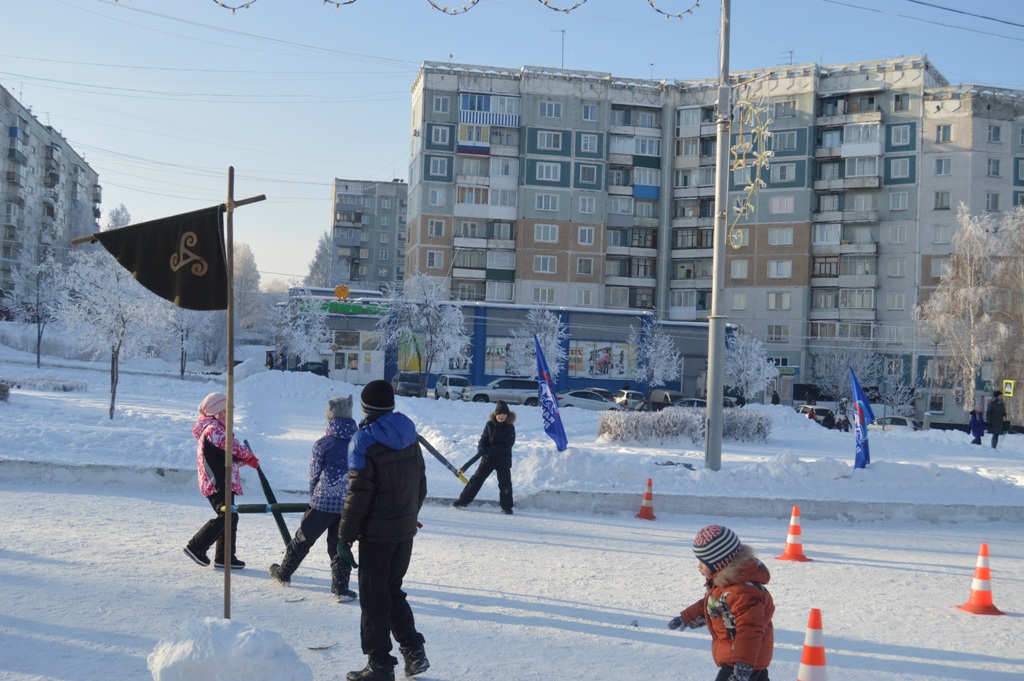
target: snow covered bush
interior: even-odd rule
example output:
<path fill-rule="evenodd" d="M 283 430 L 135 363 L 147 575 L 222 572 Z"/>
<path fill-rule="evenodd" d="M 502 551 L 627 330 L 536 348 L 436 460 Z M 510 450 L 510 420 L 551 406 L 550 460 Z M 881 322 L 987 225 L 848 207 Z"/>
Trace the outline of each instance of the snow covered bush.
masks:
<path fill-rule="evenodd" d="M 50 378 L 5 377 L 0 382 L 0 393 L 11 388 L 41 390 L 57 392 L 87 391 L 87 383 L 79 380 L 74 380 Z"/>
<path fill-rule="evenodd" d="M 686 436 L 695 444 L 703 444 L 705 437 L 705 409 L 672 407 L 655 412 L 623 411 L 604 411 L 598 417 L 598 437 L 605 436 L 608 440 L 640 443 L 664 441 Z M 728 409 L 724 411 L 723 428 L 723 439 L 766 442 L 771 430 L 771 418 L 766 414 L 748 409 Z"/>

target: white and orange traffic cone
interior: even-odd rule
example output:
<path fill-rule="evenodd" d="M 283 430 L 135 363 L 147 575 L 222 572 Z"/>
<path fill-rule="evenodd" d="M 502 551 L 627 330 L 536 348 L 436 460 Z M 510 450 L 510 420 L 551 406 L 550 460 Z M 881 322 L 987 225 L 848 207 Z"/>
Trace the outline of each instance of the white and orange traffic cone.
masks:
<path fill-rule="evenodd" d="M 804 555 L 802 547 L 800 516 L 799 506 L 794 506 L 792 510 L 792 514 L 788 532 L 786 547 L 783 553 L 775 558 L 781 560 L 785 560 L 807 562 L 812 560 Z"/>
<path fill-rule="evenodd" d="M 962 610 L 975 614 L 990 615 L 1006 615 L 994 606 L 990 585 L 989 550 L 987 544 L 983 543 L 980 548 L 968 602 L 957 607 Z"/>
<path fill-rule="evenodd" d="M 635 517 L 640 519 L 651 520 L 656 520 L 653 510 L 653 502 L 652 479 L 648 477 L 645 493 L 644 493 L 640 510 Z"/>
<path fill-rule="evenodd" d="M 797 681 L 826 681 L 826 660 L 823 637 L 821 613 L 820 609 L 812 608 L 810 612 L 802 655 L 797 677 Z"/>

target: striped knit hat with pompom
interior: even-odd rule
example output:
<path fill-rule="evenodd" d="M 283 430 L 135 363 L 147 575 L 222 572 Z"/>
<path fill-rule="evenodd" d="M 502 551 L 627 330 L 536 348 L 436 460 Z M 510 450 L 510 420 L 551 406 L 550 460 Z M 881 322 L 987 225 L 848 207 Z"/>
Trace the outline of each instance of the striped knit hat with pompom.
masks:
<path fill-rule="evenodd" d="M 700 530 L 697 534 L 693 543 L 693 550 L 697 558 L 713 572 L 717 572 L 724 568 L 741 551 L 741 542 L 735 533 L 727 527 L 716 525 L 710 525 Z"/>

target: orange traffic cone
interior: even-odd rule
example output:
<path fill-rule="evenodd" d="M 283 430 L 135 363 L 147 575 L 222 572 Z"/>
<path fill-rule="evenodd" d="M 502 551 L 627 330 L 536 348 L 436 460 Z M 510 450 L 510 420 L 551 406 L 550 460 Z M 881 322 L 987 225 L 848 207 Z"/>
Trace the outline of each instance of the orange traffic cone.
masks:
<path fill-rule="evenodd" d="M 813 560 L 804 555 L 802 548 L 800 518 L 799 506 L 793 506 L 792 513 L 785 550 L 781 555 L 775 557 L 776 559 L 805 562 Z"/>
<path fill-rule="evenodd" d="M 640 510 L 634 517 L 647 520 L 656 520 L 653 510 L 652 478 L 648 478 L 647 483 Z"/>
<path fill-rule="evenodd" d="M 1006 614 L 994 607 L 990 584 L 989 554 L 988 545 L 983 543 L 980 547 L 973 579 L 971 592 L 968 602 L 957 607 L 962 610 L 975 614 L 990 615 L 1002 615 Z"/>
<path fill-rule="evenodd" d="M 821 613 L 820 609 L 812 608 L 810 612 L 802 655 L 797 677 L 797 681 L 826 681 L 826 659 L 823 638 Z"/>

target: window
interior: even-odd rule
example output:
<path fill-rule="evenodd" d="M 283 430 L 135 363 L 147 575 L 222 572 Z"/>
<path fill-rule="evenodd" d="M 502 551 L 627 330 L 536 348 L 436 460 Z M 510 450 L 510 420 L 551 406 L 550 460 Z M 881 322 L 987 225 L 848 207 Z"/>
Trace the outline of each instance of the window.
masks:
<path fill-rule="evenodd" d="M 816 310 L 837 309 L 838 307 L 839 292 L 835 289 L 817 289 L 812 292 L 811 301 L 811 308 Z"/>
<path fill-rule="evenodd" d="M 427 251 L 426 256 L 426 265 L 428 269 L 441 269 L 443 266 L 443 252 L 439 251 Z"/>
<path fill-rule="evenodd" d="M 513 189 L 492 189 L 490 192 L 490 205 L 510 207 L 515 207 L 517 204 L 517 191 Z"/>
<path fill-rule="evenodd" d="M 951 141 L 951 133 L 952 125 L 948 124 L 936 125 L 935 143 L 947 143 Z"/>
<path fill-rule="evenodd" d="M 699 138 L 685 138 L 677 141 L 677 156 L 698 156 L 700 148 L 699 142 Z"/>
<path fill-rule="evenodd" d="M 858 288 L 856 289 L 840 289 L 840 308 L 851 309 L 875 309 L 875 296 L 876 290 L 872 288 Z"/>
<path fill-rule="evenodd" d="M 450 131 L 448 127 L 440 126 L 433 126 L 431 129 L 431 140 L 432 144 L 443 146 L 447 146 L 449 143 L 449 139 Z"/>
<path fill-rule="evenodd" d="M 733 172 L 734 176 L 733 178 L 734 184 L 743 187 L 750 186 L 752 174 L 752 167 L 746 167 L 736 168 Z"/>
<path fill-rule="evenodd" d="M 592 291 L 588 288 L 577 288 L 577 306 L 588 306 L 592 305 Z"/>
<path fill-rule="evenodd" d="M 701 112 L 699 108 L 693 108 L 679 109 L 676 113 L 676 123 L 677 129 L 676 134 L 678 137 L 678 128 L 683 127 L 691 127 L 700 125 L 701 121 Z"/>
<path fill-rule="evenodd" d="M 904 211 L 908 209 L 908 192 L 892 192 L 890 195 L 890 211 Z"/>
<path fill-rule="evenodd" d="M 935 176 L 946 176 L 951 175 L 951 158 L 937 158 L 935 161 Z"/>
<path fill-rule="evenodd" d="M 581 245 L 593 245 L 595 241 L 595 228 L 591 226 L 580 226 L 578 229 L 578 243 Z"/>
<path fill-rule="evenodd" d="M 841 237 L 841 224 L 837 223 L 823 223 L 813 225 L 812 238 L 812 244 L 839 244 Z"/>
<path fill-rule="evenodd" d="M 781 163 L 779 164 L 771 164 L 771 181 L 774 183 L 791 183 L 795 181 L 796 177 L 796 163 Z"/>
<path fill-rule="evenodd" d="M 536 304 L 553 304 L 555 301 L 555 289 L 551 287 L 533 287 L 533 302 Z"/>
<path fill-rule="evenodd" d="M 878 157 L 855 157 L 846 159 L 846 178 L 861 177 L 878 176 Z"/>
<path fill-rule="evenodd" d="M 447 175 L 448 165 L 448 158 L 443 158 L 434 157 L 430 159 L 430 167 L 429 174 L 432 176 L 436 176 L 443 177 Z"/>
<path fill-rule="evenodd" d="M 580 184 L 597 184 L 597 166 L 593 165 L 580 165 Z"/>
<path fill-rule="evenodd" d="M 902 244 L 906 243 L 906 225 L 891 225 L 889 228 L 889 244 Z"/>
<path fill-rule="evenodd" d="M 542 118 L 561 118 L 562 114 L 562 103 L 548 100 L 541 100 L 539 104 L 539 116 Z"/>
<path fill-rule="evenodd" d="M 577 275 L 588 276 L 593 275 L 593 258 L 577 258 Z"/>
<path fill-rule="evenodd" d="M 786 245 L 793 245 L 793 227 L 770 227 L 768 231 L 768 244 L 773 246 Z"/>
<path fill-rule="evenodd" d="M 790 278 L 792 275 L 792 260 L 769 260 L 767 263 L 767 274 L 768 278 Z"/>
<path fill-rule="evenodd" d="M 464 175 L 473 176 L 482 176 L 486 175 L 485 164 L 487 159 L 479 158 L 460 158 L 462 169 L 461 173 Z"/>
<path fill-rule="evenodd" d="M 582 111 L 582 119 L 585 121 L 598 121 L 598 106 L 595 104 L 583 104 Z"/>
<path fill-rule="evenodd" d="M 460 140 L 467 142 L 481 142 L 485 141 L 484 133 L 485 131 L 485 127 L 478 125 L 462 125 L 460 128 Z"/>
<path fill-rule="evenodd" d="M 772 196 L 770 203 L 770 213 L 775 214 L 792 214 L 794 211 L 794 196 Z"/>
<path fill-rule="evenodd" d="M 832 149 L 840 147 L 842 144 L 842 130 L 825 130 L 821 132 L 820 142 L 819 147 L 827 149 Z"/>
<path fill-rule="evenodd" d="M 580 148 L 581 152 L 590 153 L 598 153 L 598 136 L 595 134 L 588 134 L 590 133 L 580 135 Z"/>
<path fill-rule="evenodd" d="M 477 238 L 481 238 L 485 236 L 485 231 L 480 222 L 464 220 L 459 222 L 452 236 L 460 237 Z"/>
<path fill-rule="evenodd" d="M 992 177 L 1001 177 L 1001 163 L 1000 159 L 988 159 L 987 164 L 987 176 Z"/>
<path fill-rule="evenodd" d="M 892 127 L 890 132 L 891 140 L 891 144 L 894 146 L 905 146 L 909 145 L 911 141 L 910 136 L 911 126 L 907 125 L 898 125 Z"/>
<path fill-rule="evenodd" d="M 840 170 L 840 164 L 836 162 L 832 162 L 828 163 L 820 163 L 818 166 L 818 174 L 817 179 L 825 181 L 832 180 L 837 180 L 841 179 Z"/>
<path fill-rule="evenodd" d="M 488 95 L 467 93 L 461 94 L 461 101 L 460 105 L 462 110 L 477 111 L 489 111 L 490 107 L 490 99 Z"/>
<path fill-rule="evenodd" d="M 746 279 L 748 275 L 748 261 L 744 259 L 739 259 L 731 261 L 731 278 L 736 279 Z"/>
<path fill-rule="evenodd" d="M 660 138 L 636 137 L 634 151 L 636 155 L 649 156 L 661 156 L 660 146 L 661 142 Z"/>
<path fill-rule="evenodd" d="M 787 117 L 794 117 L 796 114 L 796 104 L 795 100 L 786 100 L 788 101 L 776 102 L 774 104 L 774 114 L 773 118 L 777 119 Z"/>
<path fill-rule="evenodd" d="M 997 192 L 986 192 L 986 211 L 995 212 L 1000 211 L 1000 194 Z"/>
<path fill-rule="evenodd" d="M 512 282 L 490 281 L 486 281 L 486 299 L 490 301 L 505 302 L 510 302 L 513 300 L 514 286 Z"/>
<path fill-rule="evenodd" d="M 991 143 L 1001 143 L 1001 125 L 989 125 L 987 131 L 987 141 Z"/>
<path fill-rule="evenodd" d="M 558 225 L 538 223 L 534 227 L 534 241 L 540 243 L 557 243 L 558 239 Z"/>
<path fill-rule="evenodd" d="M 431 219 L 428 222 L 428 237 L 443 237 L 445 230 L 444 228 L 445 224 L 443 220 Z"/>
<path fill-rule="evenodd" d="M 732 230 L 732 242 L 735 247 L 736 242 L 738 242 L 740 247 L 745 247 L 749 246 L 749 229 L 745 228 Z"/>
<path fill-rule="evenodd" d="M 628 307 L 629 301 L 629 289 L 625 287 L 615 287 L 609 286 L 605 288 L 606 306 L 620 308 Z"/>
<path fill-rule="evenodd" d="M 909 105 L 910 97 L 908 93 L 897 93 L 893 95 L 893 106 L 892 108 L 893 112 L 905 111 L 909 111 Z"/>
<path fill-rule="evenodd" d="M 433 98 L 433 110 L 435 113 L 448 114 L 450 107 L 450 99 L 446 96 L 435 95 Z"/>
<path fill-rule="evenodd" d="M 633 215 L 633 204 L 632 197 L 618 196 L 608 196 L 606 205 L 608 214 L 620 214 Z"/>
<path fill-rule="evenodd" d="M 639 127 L 654 128 L 659 127 L 658 117 L 655 112 L 647 111 L 639 111 L 637 118 L 637 126 Z"/>
<path fill-rule="evenodd" d="M 559 196 L 552 194 L 537 194 L 535 198 L 535 206 L 536 210 L 541 211 L 554 212 L 558 211 L 559 203 Z"/>
<path fill-rule="evenodd" d="M 870 193 L 859 193 L 851 195 L 852 203 L 852 210 L 857 211 L 870 211 L 875 209 L 875 195 Z"/>
<path fill-rule="evenodd" d="M 486 253 L 486 267 L 490 269 L 494 269 L 515 270 L 515 251 L 491 250 Z"/>
<path fill-rule="evenodd" d="M 488 204 L 489 200 L 489 190 L 485 187 L 459 186 L 457 189 L 457 203 L 461 204 L 484 205 Z"/>
<path fill-rule="evenodd" d="M 556 182 L 560 180 L 560 175 L 561 165 L 557 163 L 541 162 L 536 163 L 536 180 L 541 181 L 552 181 Z"/>
<path fill-rule="evenodd" d="M 888 277 L 906 277 L 906 258 L 889 258 L 888 263 Z"/>
<path fill-rule="evenodd" d="M 797 148 L 797 131 L 786 131 L 782 132 L 774 133 L 772 137 L 772 151 L 795 151 Z"/>
<path fill-rule="evenodd" d="M 779 343 L 789 343 L 789 325 L 770 325 L 772 324 L 766 326 L 766 342 Z"/>
<path fill-rule="evenodd" d="M 506 157 L 492 157 L 490 160 L 490 174 L 494 176 L 509 177 L 516 177 L 518 174 L 518 159 Z"/>
<path fill-rule="evenodd" d="M 579 212 L 583 214 L 595 214 L 596 202 L 595 197 L 591 196 L 581 196 L 579 199 Z"/>
<path fill-rule="evenodd" d="M 504 129 L 492 127 L 490 135 L 490 141 L 492 145 L 512 146 L 516 148 L 519 144 L 519 133 L 518 129 Z"/>
<path fill-rule="evenodd" d="M 873 143 L 879 141 L 879 124 L 875 123 L 870 123 L 866 124 L 852 124 L 844 126 L 844 142 L 848 144 L 865 143 Z"/>
<path fill-rule="evenodd" d="M 839 194 L 825 194 L 818 197 L 819 212 L 839 211 Z"/>
<path fill-rule="evenodd" d="M 732 293 L 732 310 L 746 310 L 746 293 Z"/>
<path fill-rule="evenodd" d="M 390 243 L 390 234 L 386 233 L 380 233 L 379 238 L 379 244 L 386 244 Z"/>
<path fill-rule="evenodd" d="M 936 210 L 950 210 L 950 191 L 938 191 L 934 193 L 934 203 L 933 208 Z"/>
<path fill-rule="evenodd" d="M 889 292 L 887 295 L 887 310 L 905 310 L 905 303 L 906 295 L 902 292 Z"/>
<path fill-rule="evenodd" d="M 910 177 L 910 158 L 897 158 L 890 161 L 890 174 L 892 179 L 905 179 Z"/>
<path fill-rule="evenodd" d="M 551 131 L 542 131 L 537 132 L 537 145 L 538 149 L 543 150 L 560 151 L 562 147 L 562 138 L 559 133 Z"/>
<path fill-rule="evenodd" d="M 930 269 L 930 277 L 937 279 L 943 277 L 946 273 L 949 266 L 949 258 L 935 258 L 931 260 Z"/>
<path fill-rule="evenodd" d="M 767 292 L 767 310 L 789 310 L 791 305 L 791 292 Z"/>
<path fill-rule="evenodd" d="M 633 185 L 660 186 L 660 169 L 653 168 L 635 167 L 633 174 Z"/>
<path fill-rule="evenodd" d="M 446 203 L 446 188 L 430 188 L 428 202 L 432 206 L 444 206 Z"/>
<path fill-rule="evenodd" d="M 534 256 L 534 273 L 541 273 L 552 274 L 556 272 L 556 256 Z"/>
<path fill-rule="evenodd" d="M 382 261 L 386 261 L 390 259 L 390 250 L 381 249 L 378 253 L 378 260 Z"/>

